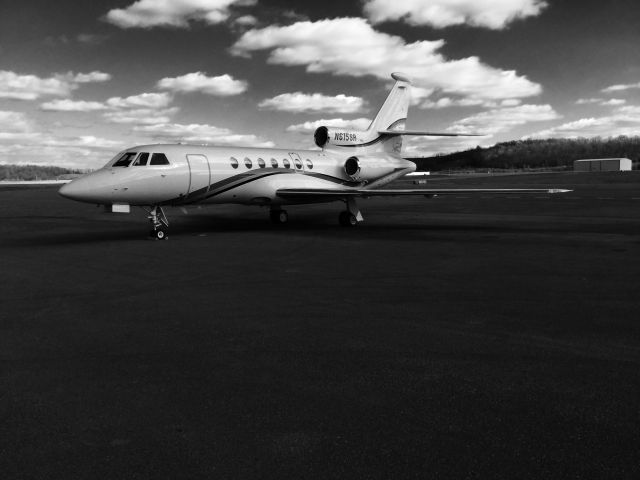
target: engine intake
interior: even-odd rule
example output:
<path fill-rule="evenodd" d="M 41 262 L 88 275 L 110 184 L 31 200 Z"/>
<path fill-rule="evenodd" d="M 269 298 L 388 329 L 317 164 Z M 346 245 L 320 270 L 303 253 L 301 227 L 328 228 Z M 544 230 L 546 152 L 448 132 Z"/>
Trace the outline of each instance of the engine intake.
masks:
<path fill-rule="evenodd" d="M 314 133 L 314 142 L 318 147 L 323 148 L 330 146 L 360 146 L 377 138 L 379 135 L 377 131 L 364 131 L 337 129 L 325 126 L 319 126 Z"/>
<path fill-rule="evenodd" d="M 397 171 L 397 165 L 389 161 L 389 158 L 383 155 L 360 155 L 348 157 L 344 162 L 342 168 L 346 177 L 353 181 L 366 183 L 379 180 L 383 177 L 391 174 Z"/>
<path fill-rule="evenodd" d="M 314 133 L 314 139 L 315 143 L 318 147 L 322 148 L 328 143 L 329 139 L 329 132 L 327 126 L 321 126 L 316 129 Z"/>
<path fill-rule="evenodd" d="M 358 180 L 360 175 L 361 169 L 360 163 L 357 157 L 353 156 L 354 157 L 350 157 L 345 161 L 344 168 L 345 173 L 353 180 Z"/>

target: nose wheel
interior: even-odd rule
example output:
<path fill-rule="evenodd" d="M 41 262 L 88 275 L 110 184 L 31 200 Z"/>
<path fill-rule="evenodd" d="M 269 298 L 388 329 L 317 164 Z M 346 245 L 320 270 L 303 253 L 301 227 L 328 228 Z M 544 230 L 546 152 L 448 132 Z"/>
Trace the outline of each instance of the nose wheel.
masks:
<path fill-rule="evenodd" d="M 270 219 L 272 223 L 282 225 L 282 224 L 286 224 L 288 221 L 288 215 L 286 211 L 284 210 L 271 210 L 270 213 Z"/>
<path fill-rule="evenodd" d="M 356 226 L 358 222 L 355 215 L 348 211 L 344 211 L 340 213 L 339 218 L 339 224 L 344 227 L 354 227 Z"/>
<path fill-rule="evenodd" d="M 156 240 L 164 240 L 168 239 L 168 237 L 167 232 L 165 228 L 159 228 L 150 232 L 150 237 Z"/>
<path fill-rule="evenodd" d="M 168 240 L 168 231 L 169 223 L 167 218 L 163 210 L 160 206 L 154 206 L 149 212 L 149 218 L 151 225 L 150 238 L 157 240 Z"/>
<path fill-rule="evenodd" d="M 348 198 L 345 202 L 347 206 L 347 210 L 344 211 L 339 214 L 339 224 L 344 227 L 354 227 L 360 222 L 364 220 L 361 213 L 354 198 Z"/>

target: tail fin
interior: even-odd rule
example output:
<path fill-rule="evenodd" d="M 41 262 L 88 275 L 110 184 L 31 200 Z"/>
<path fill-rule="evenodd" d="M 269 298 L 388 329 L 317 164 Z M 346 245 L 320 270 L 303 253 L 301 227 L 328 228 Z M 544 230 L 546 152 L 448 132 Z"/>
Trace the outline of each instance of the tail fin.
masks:
<path fill-rule="evenodd" d="M 397 81 L 394 85 L 387 98 L 367 130 L 376 132 L 390 130 L 404 130 L 408 112 L 410 100 L 410 88 L 411 82 L 403 75 L 399 73 L 393 73 L 391 77 Z"/>
<path fill-rule="evenodd" d="M 405 128 L 410 101 L 410 90 L 411 82 L 407 77 L 399 73 L 394 73 L 390 76 L 396 81 L 385 101 L 367 130 L 373 136 L 378 137 L 379 132 L 392 130 L 395 131 L 403 131 Z M 380 144 L 378 144 L 376 150 L 381 150 L 386 153 L 400 155 L 401 153 L 403 141 L 401 135 L 382 135 Z"/>

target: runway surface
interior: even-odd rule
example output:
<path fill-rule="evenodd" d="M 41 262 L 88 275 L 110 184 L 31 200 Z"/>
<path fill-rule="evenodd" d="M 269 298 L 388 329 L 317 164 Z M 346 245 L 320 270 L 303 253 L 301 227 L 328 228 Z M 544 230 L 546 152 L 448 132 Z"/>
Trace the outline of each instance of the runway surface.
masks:
<path fill-rule="evenodd" d="M 640 174 L 620 174 L 569 174 L 429 180 L 428 186 L 549 186 L 576 189 L 567 195 L 506 198 L 497 196 L 375 199 L 360 201 L 366 222 L 351 230 L 337 226 L 338 204 L 289 208 L 290 224 L 282 228 L 270 225 L 265 209 L 231 206 L 213 207 L 185 214 L 170 209 L 171 231 L 168 242 L 148 241 L 145 214 L 115 215 L 58 197 L 55 188 L 0 188 L 0 413 L 0 470 L 3 479 L 60 478 L 68 479 L 397 478 L 640 478 Z"/>

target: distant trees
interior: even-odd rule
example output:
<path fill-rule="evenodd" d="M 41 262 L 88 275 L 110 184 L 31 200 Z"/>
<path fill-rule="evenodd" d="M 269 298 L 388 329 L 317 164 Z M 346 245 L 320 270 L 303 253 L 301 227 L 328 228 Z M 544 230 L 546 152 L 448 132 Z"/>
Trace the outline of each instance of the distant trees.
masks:
<path fill-rule="evenodd" d="M 64 168 L 52 166 L 26 165 L 0 165 L 0 181 L 20 181 L 43 180 L 53 180 L 63 175 L 76 174 L 83 173 L 79 170 L 72 170 Z"/>
<path fill-rule="evenodd" d="M 531 139 L 505 142 L 486 148 L 477 147 L 466 151 L 426 158 L 408 158 L 417 164 L 418 170 L 481 169 L 526 169 L 571 167 L 574 160 L 590 158 L 611 158 L 621 157 L 630 158 L 636 165 L 640 160 L 640 136 L 621 136 L 608 138 L 546 139 Z"/>

